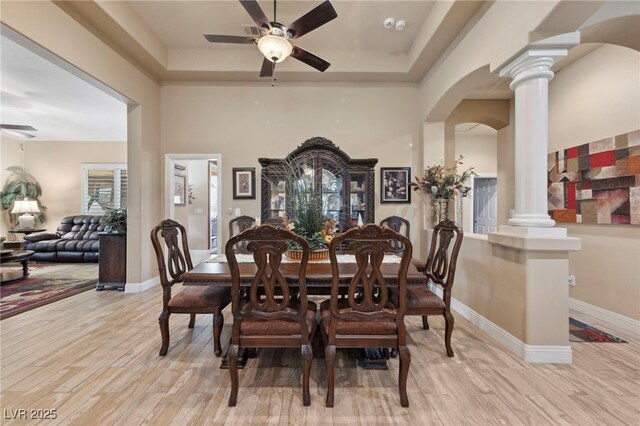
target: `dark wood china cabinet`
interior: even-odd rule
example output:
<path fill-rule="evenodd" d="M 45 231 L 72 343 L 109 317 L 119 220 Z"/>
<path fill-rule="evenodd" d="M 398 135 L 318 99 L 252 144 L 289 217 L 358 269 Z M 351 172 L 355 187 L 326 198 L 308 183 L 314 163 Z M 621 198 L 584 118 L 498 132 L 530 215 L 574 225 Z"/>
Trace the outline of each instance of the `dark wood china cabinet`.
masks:
<path fill-rule="evenodd" d="M 326 217 L 336 220 L 344 230 L 356 225 L 359 219 L 364 223 L 375 223 L 374 210 L 375 203 L 374 194 L 375 175 L 374 168 L 379 160 L 375 158 L 363 159 L 352 159 L 331 141 L 322 137 L 314 137 L 304 142 L 284 159 L 272 159 L 262 158 L 258 160 L 262 167 L 261 192 L 261 220 L 277 217 L 288 210 L 285 183 L 282 177 L 283 164 L 286 161 L 309 171 L 313 175 L 315 188 L 321 188 L 323 212 Z"/>

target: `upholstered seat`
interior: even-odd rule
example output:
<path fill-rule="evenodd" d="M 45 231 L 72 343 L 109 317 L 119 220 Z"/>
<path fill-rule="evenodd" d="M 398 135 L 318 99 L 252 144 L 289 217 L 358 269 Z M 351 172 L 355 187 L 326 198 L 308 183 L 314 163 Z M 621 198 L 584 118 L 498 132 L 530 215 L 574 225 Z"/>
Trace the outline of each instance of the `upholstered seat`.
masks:
<path fill-rule="evenodd" d="M 397 326 L 394 320 L 390 319 L 372 321 L 339 321 L 336 330 L 336 334 L 347 335 L 395 335 L 397 332 Z M 330 300 L 326 300 L 321 303 L 321 320 L 324 333 L 328 333 L 329 326 L 331 322 Z M 338 300 L 338 309 L 343 309 L 348 307 L 348 302 L 345 300 Z M 388 305 L 388 308 L 393 309 L 394 307 Z"/>
<path fill-rule="evenodd" d="M 261 320 L 257 318 L 248 318 L 241 323 L 240 334 L 247 335 L 300 335 L 301 333 L 299 322 L 290 320 Z M 317 305 L 314 302 L 308 301 L 308 309 L 306 317 L 307 326 L 308 326 L 307 332 L 310 337 L 315 330 Z"/>
<path fill-rule="evenodd" d="M 176 309 L 185 308 L 203 308 L 213 306 L 226 306 L 231 300 L 229 289 L 225 287 L 219 287 L 205 286 L 195 287 L 185 287 L 176 294 L 172 296 L 168 303 L 168 307 Z"/>
<path fill-rule="evenodd" d="M 426 315 L 430 314 L 434 315 L 442 313 L 446 306 L 443 300 L 425 286 L 407 286 L 406 315 Z M 390 301 L 397 306 L 398 300 L 398 293 L 396 289 L 391 289 Z"/>

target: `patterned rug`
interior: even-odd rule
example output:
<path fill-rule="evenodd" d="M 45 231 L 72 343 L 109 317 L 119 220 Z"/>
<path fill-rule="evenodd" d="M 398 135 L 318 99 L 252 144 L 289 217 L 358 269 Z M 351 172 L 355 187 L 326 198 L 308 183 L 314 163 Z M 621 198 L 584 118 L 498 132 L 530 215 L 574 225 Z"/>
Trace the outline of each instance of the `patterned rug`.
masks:
<path fill-rule="evenodd" d="M 30 276 L 25 280 L 0 286 L 0 320 L 65 298 L 94 288 L 97 282 L 98 264 L 29 264 Z M 21 269 L 21 266 L 3 266 L 3 270 Z"/>
<path fill-rule="evenodd" d="M 623 343 L 627 343 L 626 341 L 596 328 L 569 317 L 569 324 L 570 342 L 602 342 Z"/>

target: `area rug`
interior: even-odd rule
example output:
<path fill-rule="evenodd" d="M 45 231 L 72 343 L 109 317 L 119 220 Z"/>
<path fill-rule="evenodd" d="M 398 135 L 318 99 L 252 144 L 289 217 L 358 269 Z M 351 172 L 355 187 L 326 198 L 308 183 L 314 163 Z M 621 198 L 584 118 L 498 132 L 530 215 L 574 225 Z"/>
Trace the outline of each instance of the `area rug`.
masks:
<path fill-rule="evenodd" d="M 596 328 L 569 317 L 569 324 L 570 342 L 600 342 L 623 343 L 627 343 L 626 341 Z"/>
<path fill-rule="evenodd" d="M 30 276 L 25 280 L 0 286 L 0 320 L 4 319 L 94 288 L 97 281 L 97 265 L 49 264 L 30 264 Z M 3 269 L 10 269 L 13 267 L 3 267 Z"/>

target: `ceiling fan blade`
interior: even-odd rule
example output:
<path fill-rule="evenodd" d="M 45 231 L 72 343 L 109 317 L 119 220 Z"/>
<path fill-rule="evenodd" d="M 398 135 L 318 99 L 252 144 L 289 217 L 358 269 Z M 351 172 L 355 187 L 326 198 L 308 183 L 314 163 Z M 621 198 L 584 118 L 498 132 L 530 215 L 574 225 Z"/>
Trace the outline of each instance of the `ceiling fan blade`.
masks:
<path fill-rule="evenodd" d="M 291 56 L 292 57 L 322 72 L 324 72 L 330 65 L 330 63 L 303 49 L 294 45 Z"/>
<path fill-rule="evenodd" d="M 253 37 L 243 36 L 222 35 L 202 34 L 209 42 L 220 43 L 226 43 L 247 44 L 253 44 L 257 41 Z"/>
<path fill-rule="evenodd" d="M 287 31 L 291 32 L 292 36 L 292 39 L 296 39 L 336 18 L 337 17 L 337 13 L 329 0 L 327 0 L 291 24 L 287 26 Z"/>
<path fill-rule="evenodd" d="M 266 58 L 264 58 L 262 66 L 260 73 L 260 77 L 269 77 L 273 76 L 274 69 L 275 67 L 275 63 L 271 61 Z"/>
<path fill-rule="evenodd" d="M 28 131 L 36 131 L 38 130 L 33 127 L 28 125 L 18 125 L 4 124 L 0 124 L 0 128 L 3 129 L 7 130 Z"/>
<path fill-rule="evenodd" d="M 270 22 L 257 2 L 257 0 L 240 0 L 242 5 L 254 21 L 259 28 L 263 28 L 270 29 L 271 27 Z"/>

